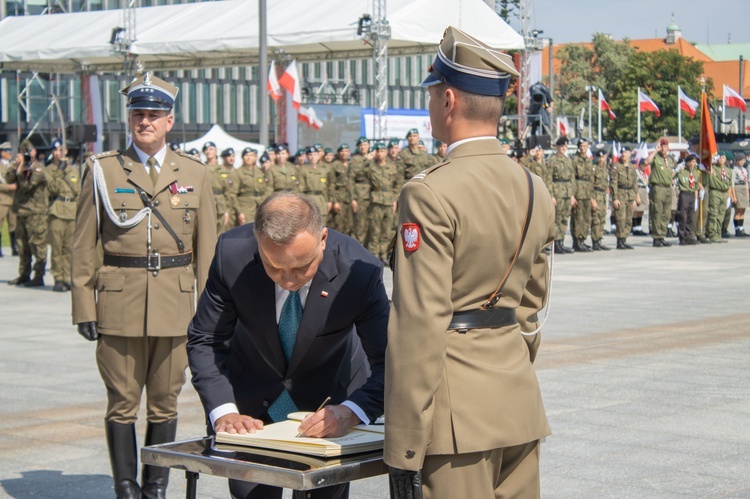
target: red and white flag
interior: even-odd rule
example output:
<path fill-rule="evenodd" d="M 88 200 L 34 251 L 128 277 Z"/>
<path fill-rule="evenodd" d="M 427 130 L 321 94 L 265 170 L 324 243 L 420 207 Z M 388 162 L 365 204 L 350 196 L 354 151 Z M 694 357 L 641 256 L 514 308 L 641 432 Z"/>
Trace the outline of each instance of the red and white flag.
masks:
<path fill-rule="evenodd" d="M 745 112 L 747 111 L 746 103 L 742 96 L 727 85 L 723 85 L 723 101 L 725 106 L 728 107 L 738 108 Z"/>
<path fill-rule="evenodd" d="M 282 96 L 282 87 L 280 86 L 276 71 L 275 61 L 272 60 L 271 63 L 268 78 L 267 89 L 269 94 L 274 100 L 278 101 Z"/>
<path fill-rule="evenodd" d="M 557 120 L 558 135 L 563 136 L 567 136 L 569 132 L 570 128 L 569 123 L 567 117 L 558 117 Z"/>
<path fill-rule="evenodd" d="M 660 118 L 660 111 L 658 107 L 654 101 L 648 96 L 639 89 L 638 92 L 638 100 L 639 110 L 642 112 L 651 112 L 655 113 Z"/>
<path fill-rule="evenodd" d="M 635 152 L 636 166 L 643 160 L 648 158 L 649 154 L 648 145 L 644 142 L 642 142 Z"/>
<path fill-rule="evenodd" d="M 318 119 L 314 110 L 312 107 L 307 108 L 301 105 L 298 110 L 298 120 L 307 123 L 308 127 L 314 128 L 315 130 L 319 130 L 323 125 L 322 121 Z"/>
<path fill-rule="evenodd" d="M 296 66 L 296 61 L 293 60 L 279 79 L 280 86 L 291 93 L 293 106 L 296 110 L 300 108 L 301 100 L 301 86 L 299 77 Z"/>
<path fill-rule="evenodd" d="M 678 87 L 678 91 L 679 103 L 681 109 L 689 114 L 691 118 L 695 117 L 696 111 L 699 105 L 698 102 L 690 98 Z"/>
<path fill-rule="evenodd" d="M 605 99 L 601 90 L 600 88 L 599 90 L 599 102 L 602 110 L 604 110 L 608 111 L 610 120 L 611 118 L 613 121 L 616 117 L 615 113 L 611 110 L 611 108 Z"/>
<path fill-rule="evenodd" d="M 621 153 L 620 144 L 616 143 L 613 140 L 612 145 L 612 162 L 614 163 L 618 162 L 621 156 Z"/>

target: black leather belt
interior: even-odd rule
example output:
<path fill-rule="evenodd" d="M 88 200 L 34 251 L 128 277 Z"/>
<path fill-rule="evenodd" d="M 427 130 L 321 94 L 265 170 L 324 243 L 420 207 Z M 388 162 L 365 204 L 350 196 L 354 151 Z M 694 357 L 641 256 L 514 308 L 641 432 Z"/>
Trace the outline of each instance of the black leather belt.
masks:
<path fill-rule="evenodd" d="M 311 191 L 307 194 L 318 195 L 322 195 L 323 193 L 323 191 Z"/>
<path fill-rule="evenodd" d="M 467 330 L 474 329 L 497 328 L 517 323 L 515 309 L 503 308 L 493 308 L 484 310 L 480 309 L 459 312 L 455 312 L 447 329 L 454 329 L 464 333 Z"/>
<path fill-rule="evenodd" d="M 632 189 L 632 186 L 630 185 L 619 185 L 618 183 L 618 188 L 623 189 Z"/>
<path fill-rule="evenodd" d="M 600 192 L 606 192 L 606 189 L 603 189 L 595 188 L 595 191 Z"/>
<path fill-rule="evenodd" d="M 75 201 L 75 198 L 73 197 L 69 197 L 65 196 L 65 197 L 62 196 L 58 196 L 54 198 L 54 201 L 71 202 Z"/>
<path fill-rule="evenodd" d="M 572 182 L 569 180 L 553 180 L 553 183 L 567 183 Z"/>
<path fill-rule="evenodd" d="M 104 265 L 128 268 L 143 268 L 149 270 L 158 270 L 168 268 L 181 267 L 188 266 L 192 261 L 193 255 L 191 251 L 187 253 L 172 255 L 162 255 L 158 253 L 148 256 L 141 257 L 125 256 L 106 254 L 104 256 Z"/>

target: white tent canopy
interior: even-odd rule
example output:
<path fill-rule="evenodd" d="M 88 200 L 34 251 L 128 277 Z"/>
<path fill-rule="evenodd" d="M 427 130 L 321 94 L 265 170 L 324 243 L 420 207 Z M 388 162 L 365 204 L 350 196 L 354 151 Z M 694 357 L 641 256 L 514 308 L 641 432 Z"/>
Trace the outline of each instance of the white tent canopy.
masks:
<path fill-rule="evenodd" d="M 255 143 L 244 141 L 229 134 L 219 125 L 215 123 L 205 135 L 197 139 L 181 144 L 182 150 L 187 151 L 194 149 L 201 151 L 206 142 L 213 142 L 216 146 L 218 154 L 230 147 L 234 149 L 236 157 L 235 167 L 240 167 L 242 164 L 241 156 L 244 148 L 249 147 L 258 150 L 258 156 L 262 155 L 265 150 L 265 146 Z"/>
<path fill-rule="evenodd" d="M 226 0 L 141 8 L 136 9 L 136 38 L 130 49 L 148 69 L 185 69 L 201 67 L 219 67 L 258 64 L 258 0 Z M 49 72 L 122 71 L 122 57 L 114 52 L 110 40 L 114 28 L 124 26 L 124 15 L 122 10 L 36 16 L 7 17 L 0 22 L 0 69 Z M 267 2 L 268 52 L 280 49 L 300 61 L 370 57 L 373 51 L 357 34 L 358 18 L 371 10 L 371 0 L 275 0 Z M 446 26 L 453 25 L 499 49 L 522 49 L 523 38 L 509 26 L 482 0 L 387 0 L 387 18 L 391 28 L 391 38 L 388 42 L 389 56 L 431 52 L 439 42 Z"/>

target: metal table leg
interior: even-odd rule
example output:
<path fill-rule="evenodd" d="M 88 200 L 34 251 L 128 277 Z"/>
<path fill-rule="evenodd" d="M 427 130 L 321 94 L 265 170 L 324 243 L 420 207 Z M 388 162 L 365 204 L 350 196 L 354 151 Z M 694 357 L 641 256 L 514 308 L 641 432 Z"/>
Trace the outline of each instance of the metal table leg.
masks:
<path fill-rule="evenodd" d="M 199 473 L 195 472 L 187 471 L 185 472 L 186 478 L 186 499 L 196 499 L 197 487 L 197 481 L 199 477 Z"/>

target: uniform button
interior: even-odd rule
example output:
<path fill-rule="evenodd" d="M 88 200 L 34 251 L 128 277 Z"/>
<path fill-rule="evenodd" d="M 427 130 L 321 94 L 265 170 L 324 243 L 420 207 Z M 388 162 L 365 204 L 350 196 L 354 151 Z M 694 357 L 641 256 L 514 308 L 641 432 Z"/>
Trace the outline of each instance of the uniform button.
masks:
<path fill-rule="evenodd" d="M 155 200 L 154 203 L 155 206 L 159 206 L 160 203 L 159 200 Z"/>
<path fill-rule="evenodd" d="M 411 449 L 410 449 L 406 451 L 406 458 L 410 459 L 414 457 L 415 455 L 415 451 Z"/>
<path fill-rule="evenodd" d="M 158 223 L 157 223 L 155 224 L 154 225 L 154 229 L 157 229 L 157 231 L 160 227 Z"/>
<path fill-rule="evenodd" d="M 122 202 L 121 206 L 124 207 L 126 206 L 126 202 Z"/>
<path fill-rule="evenodd" d="M 269 402 L 265 400 L 262 403 L 263 406 L 265 407 L 269 407 Z"/>

